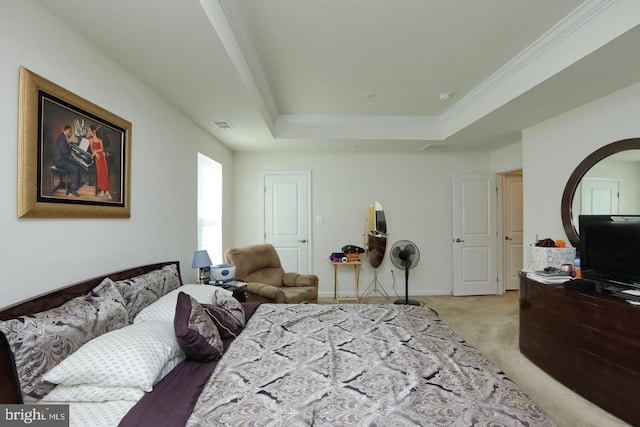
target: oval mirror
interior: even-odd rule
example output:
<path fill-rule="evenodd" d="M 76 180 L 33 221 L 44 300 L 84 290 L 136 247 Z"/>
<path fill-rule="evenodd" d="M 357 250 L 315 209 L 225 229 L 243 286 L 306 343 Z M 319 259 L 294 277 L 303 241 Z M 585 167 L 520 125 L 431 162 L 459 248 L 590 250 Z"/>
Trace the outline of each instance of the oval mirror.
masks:
<path fill-rule="evenodd" d="M 378 201 L 373 201 L 369 207 L 368 216 L 366 222 L 365 245 L 367 248 L 367 255 L 370 262 L 373 267 L 376 268 L 380 265 L 384 257 L 386 247 L 387 235 L 387 227 L 385 215 L 382 206 Z"/>
<path fill-rule="evenodd" d="M 568 180 L 562 196 L 561 207 L 561 216 L 564 229 L 570 243 L 575 247 L 579 247 L 578 218 L 579 214 L 628 214 L 640 212 L 640 138 L 632 138 L 614 142 L 602 147 L 589 155 L 578 165 Z"/>

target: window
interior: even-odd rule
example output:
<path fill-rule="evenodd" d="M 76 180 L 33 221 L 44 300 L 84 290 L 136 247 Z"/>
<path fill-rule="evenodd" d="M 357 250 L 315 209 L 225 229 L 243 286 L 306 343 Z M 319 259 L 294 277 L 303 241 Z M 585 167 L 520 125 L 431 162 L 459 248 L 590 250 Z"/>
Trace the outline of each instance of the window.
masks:
<path fill-rule="evenodd" d="M 222 165 L 206 156 L 198 152 L 198 250 L 207 250 L 213 263 L 218 264 L 223 262 L 222 246 Z"/>

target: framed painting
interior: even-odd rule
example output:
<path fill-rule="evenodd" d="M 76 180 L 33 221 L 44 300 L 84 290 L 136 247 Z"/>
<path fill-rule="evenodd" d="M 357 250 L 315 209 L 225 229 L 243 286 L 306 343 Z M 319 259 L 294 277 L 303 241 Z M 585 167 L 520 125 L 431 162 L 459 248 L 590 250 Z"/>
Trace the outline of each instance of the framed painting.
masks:
<path fill-rule="evenodd" d="M 18 217 L 69 217 L 84 218 L 97 217 L 130 218 L 130 177 L 131 123 L 49 81 L 21 66 L 20 71 L 18 149 Z"/>

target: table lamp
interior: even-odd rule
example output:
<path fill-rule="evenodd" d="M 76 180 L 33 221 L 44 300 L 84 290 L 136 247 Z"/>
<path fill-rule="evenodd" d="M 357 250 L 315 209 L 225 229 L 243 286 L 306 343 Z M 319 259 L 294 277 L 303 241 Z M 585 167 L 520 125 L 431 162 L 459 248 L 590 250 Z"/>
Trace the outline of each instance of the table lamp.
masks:
<path fill-rule="evenodd" d="M 199 268 L 199 283 L 204 285 L 205 281 L 205 268 L 209 268 L 212 264 L 209 256 L 207 250 L 199 250 L 195 251 L 192 264 L 192 268 Z"/>

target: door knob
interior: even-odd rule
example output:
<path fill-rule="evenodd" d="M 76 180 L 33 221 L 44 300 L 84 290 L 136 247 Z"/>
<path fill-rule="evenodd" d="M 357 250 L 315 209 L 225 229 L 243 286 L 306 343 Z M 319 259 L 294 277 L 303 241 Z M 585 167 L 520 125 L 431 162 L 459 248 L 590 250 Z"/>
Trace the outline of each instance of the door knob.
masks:
<path fill-rule="evenodd" d="M 465 242 L 465 241 L 459 238 L 457 238 L 456 237 L 455 242 L 459 243 L 461 242 Z"/>
<path fill-rule="evenodd" d="M 298 240 L 298 242 L 305 243 L 308 241 L 305 239 L 302 240 Z"/>
<path fill-rule="evenodd" d="M 505 236 L 505 240 L 514 240 L 508 236 Z"/>

